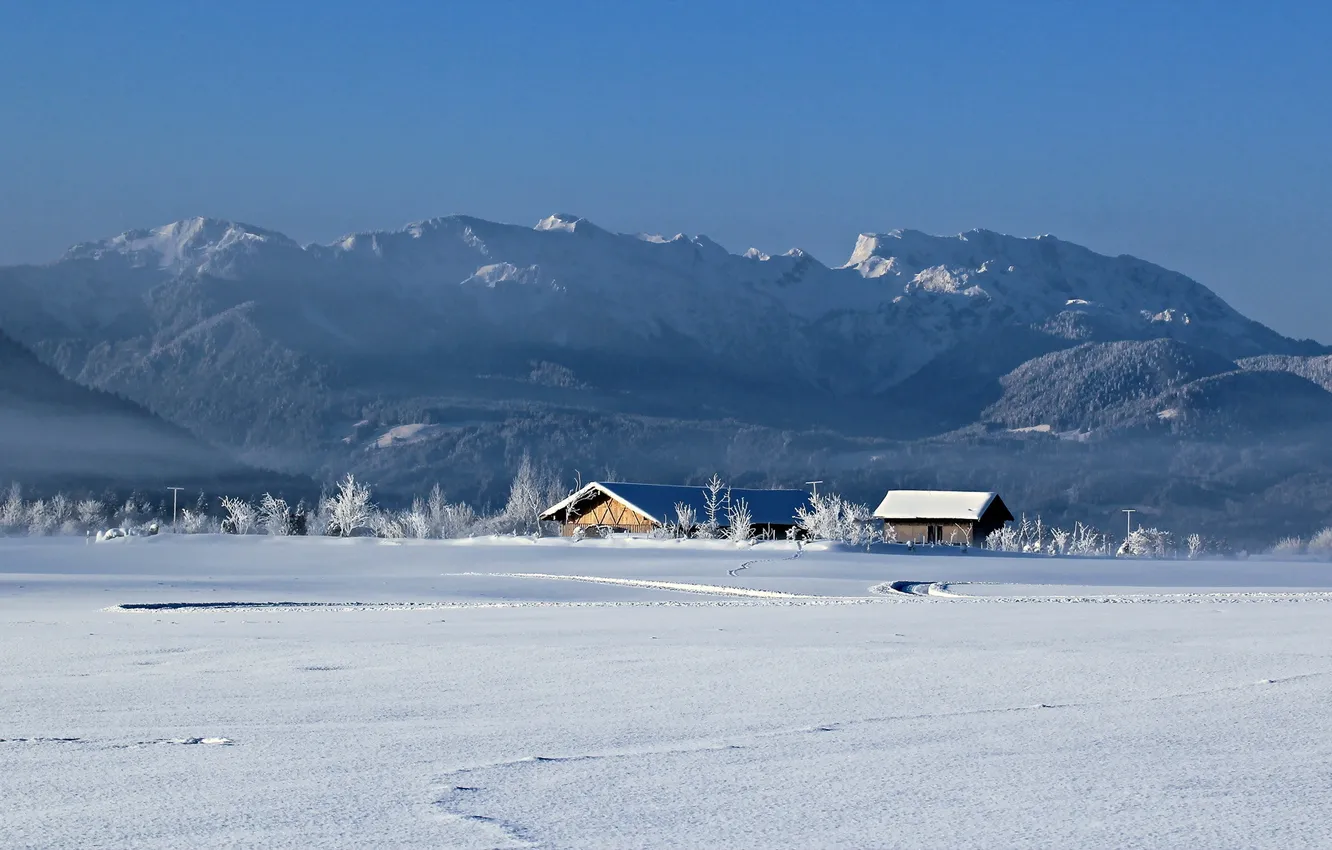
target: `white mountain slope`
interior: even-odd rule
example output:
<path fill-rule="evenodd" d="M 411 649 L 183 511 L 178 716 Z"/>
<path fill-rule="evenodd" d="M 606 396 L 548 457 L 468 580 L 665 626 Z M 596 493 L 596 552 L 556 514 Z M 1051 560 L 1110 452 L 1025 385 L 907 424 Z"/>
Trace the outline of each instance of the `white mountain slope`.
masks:
<path fill-rule="evenodd" d="M 596 347 L 599 333 L 649 340 L 668 330 L 717 355 L 777 347 L 807 379 L 828 378 L 820 360 L 830 347 L 841 357 L 860 353 L 847 389 L 883 389 L 976 332 L 1000 326 L 1060 324 L 1085 335 L 1089 326 L 1113 326 L 1120 337 L 1191 337 L 1232 357 L 1293 352 L 1287 340 L 1238 314 L 1207 288 L 1181 275 L 1130 257 L 1110 258 L 1048 236 L 1027 240 L 979 230 L 946 239 L 908 230 L 859 236 L 848 264 L 830 269 L 798 250 L 777 257 L 757 252 L 735 255 L 703 236 L 616 235 L 572 215 L 553 215 L 528 228 L 457 216 L 425 220 L 396 231 L 355 234 L 326 245 L 299 246 L 281 234 L 237 223 L 197 218 L 73 247 L 50 271 L 84 260 L 108 274 L 116 257 L 137 272 L 155 271 L 153 285 L 172 278 L 266 279 L 277 277 L 306 287 L 287 294 L 314 301 L 337 286 L 371 299 L 388 291 L 425 309 L 457 309 L 467 299 L 498 324 L 514 320 L 523 340 L 577 348 Z M 62 286 L 45 280 L 48 295 Z"/>
<path fill-rule="evenodd" d="M 1108 257 L 1048 236 L 1026 239 L 980 230 L 945 238 L 908 230 L 860 236 L 847 263 L 833 269 L 802 252 L 733 254 L 706 237 L 615 234 L 573 215 L 556 214 L 529 228 L 458 215 L 425 220 L 396 231 L 353 234 L 328 244 L 300 245 L 281 234 L 240 223 L 198 218 L 78 245 L 53 264 L 0 269 L 5 328 L 71 377 L 125 394 L 226 444 L 254 443 L 258 432 L 301 425 L 301 434 L 317 433 L 316 411 L 347 391 L 393 399 L 456 392 L 461 381 L 489 375 L 524 381 L 536 363 L 554 364 L 572 385 L 602 390 L 617 399 L 652 398 L 654 416 L 755 416 L 736 405 L 747 397 L 766 410 L 792 390 L 820 392 L 824 406 L 806 413 L 836 419 L 838 399 L 859 405 L 915 376 L 910 395 L 972 392 L 956 373 L 979 369 L 985 383 L 1032 357 L 1082 341 L 1174 338 L 1228 357 L 1321 354 L 1320 346 L 1290 340 L 1239 314 L 1202 284 L 1133 257 Z M 979 411 L 994 398 L 961 407 Z"/>

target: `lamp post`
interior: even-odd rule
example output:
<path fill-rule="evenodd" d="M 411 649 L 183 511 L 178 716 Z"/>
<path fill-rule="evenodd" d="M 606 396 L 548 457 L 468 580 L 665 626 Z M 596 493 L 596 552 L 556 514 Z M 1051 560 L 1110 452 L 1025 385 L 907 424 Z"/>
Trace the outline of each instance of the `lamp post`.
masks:
<path fill-rule="evenodd" d="M 173 519 L 172 528 L 173 532 L 177 530 L 177 509 L 178 493 L 185 488 L 172 486 L 165 488 L 173 492 Z"/>
<path fill-rule="evenodd" d="M 817 484 L 824 483 L 823 480 L 818 480 L 816 481 L 811 481 L 803 482 L 812 487 L 812 497 L 817 497 Z"/>
<path fill-rule="evenodd" d="M 1136 509 L 1123 509 L 1123 511 L 1126 515 L 1126 541 L 1130 535 L 1131 537 L 1132 529 L 1132 514 L 1136 512 Z"/>

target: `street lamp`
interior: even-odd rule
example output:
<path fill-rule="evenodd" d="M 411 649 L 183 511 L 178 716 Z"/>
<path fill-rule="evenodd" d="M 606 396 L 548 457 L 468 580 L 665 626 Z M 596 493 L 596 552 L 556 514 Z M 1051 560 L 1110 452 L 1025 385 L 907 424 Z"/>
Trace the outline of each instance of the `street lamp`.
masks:
<path fill-rule="evenodd" d="M 165 488 L 173 492 L 173 520 L 172 527 L 173 531 L 177 531 L 177 498 L 180 491 L 184 489 L 183 487 L 176 487 L 171 487 Z"/>

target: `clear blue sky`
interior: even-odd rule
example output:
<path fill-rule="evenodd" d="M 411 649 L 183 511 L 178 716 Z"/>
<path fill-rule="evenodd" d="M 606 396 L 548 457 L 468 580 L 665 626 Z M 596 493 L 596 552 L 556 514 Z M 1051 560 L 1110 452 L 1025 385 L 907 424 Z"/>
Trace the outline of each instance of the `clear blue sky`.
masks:
<path fill-rule="evenodd" d="M 1332 11 L 1317 3 L 679 2 L 280 2 L 44 2 L 0 2 L 0 263 L 49 260 L 74 242 L 199 214 L 244 220 L 308 241 L 455 212 L 526 224 L 554 211 L 576 212 L 614 230 L 706 233 L 733 250 L 804 248 L 831 265 L 846 260 L 858 232 L 906 227 L 947 234 L 979 226 L 1022 235 L 1051 233 L 1105 252 L 1134 254 L 1198 277 L 1247 313 L 1289 334 L 1332 341 L 1332 266 L 1326 249 L 1332 229 Z"/>

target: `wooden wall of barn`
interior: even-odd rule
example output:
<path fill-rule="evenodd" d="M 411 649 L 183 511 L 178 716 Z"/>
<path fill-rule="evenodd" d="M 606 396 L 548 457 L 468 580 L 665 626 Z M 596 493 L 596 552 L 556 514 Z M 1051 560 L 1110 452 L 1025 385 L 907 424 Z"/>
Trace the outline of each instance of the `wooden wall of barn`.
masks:
<path fill-rule="evenodd" d="M 898 541 L 923 543 L 929 541 L 929 525 L 942 526 L 942 543 L 972 544 L 974 523 L 943 520 L 926 520 L 896 521 L 884 520 L 885 533 L 890 527 L 896 529 Z"/>
<path fill-rule="evenodd" d="M 635 533 L 646 533 L 657 527 L 658 523 L 603 493 L 580 503 L 575 507 L 578 513 L 563 523 L 561 530 L 562 536 L 573 536 L 580 528 L 585 532 L 595 526 L 605 526 L 619 528 Z"/>

